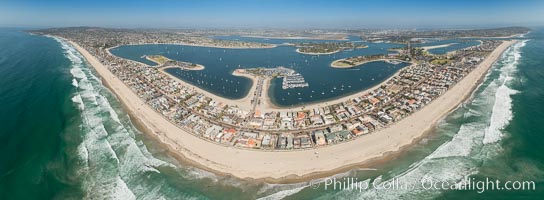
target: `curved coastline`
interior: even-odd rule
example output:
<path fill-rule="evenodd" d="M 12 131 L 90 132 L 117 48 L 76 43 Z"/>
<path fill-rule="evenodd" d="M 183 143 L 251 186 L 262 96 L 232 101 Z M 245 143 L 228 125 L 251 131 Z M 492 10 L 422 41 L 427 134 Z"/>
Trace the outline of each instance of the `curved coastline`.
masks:
<path fill-rule="evenodd" d="M 400 74 L 402 70 L 407 69 L 415 65 L 413 62 L 411 65 L 405 67 L 399 70 L 386 79 L 380 83 L 373 86 L 369 88 L 361 90 L 357 92 L 339 97 L 332 98 L 332 99 L 314 102 L 307 104 L 301 105 L 285 106 L 281 106 L 274 103 L 271 99 L 269 94 L 269 90 L 263 92 L 263 97 L 265 101 L 263 102 L 263 106 L 262 110 L 266 112 L 275 111 L 297 111 L 315 109 L 313 108 L 328 106 L 335 104 L 341 103 L 364 95 L 381 87 L 381 86 Z M 265 81 L 264 88 L 269 88 L 271 80 Z"/>
<path fill-rule="evenodd" d="M 219 172 L 242 178 L 261 179 L 273 182 L 283 182 L 287 180 L 302 180 L 347 170 L 362 163 L 367 163 L 382 158 L 388 152 L 396 152 L 409 145 L 429 131 L 437 121 L 454 109 L 469 96 L 490 67 L 506 48 L 514 42 L 510 41 L 502 44 L 498 47 L 474 70 L 444 94 L 420 110 L 395 124 L 372 134 L 344 143 L 313 149 L 279 152 L 255 151 L 222 146 L 201 139 L 175 126 L 146 104 L 94 57 L 76 43 L 70 42 L 86 59 L 127 108 L 134 116 L 139 123 L 147 129 L 145 132 L 157 138 L 173 153 L 212 171 Z M 398 139 L 393 141 L 387 138 L 394 138 Z M 271 162 L 271 160 L 278 160 L 281 162 Z"/>
<path fill-rule="evenodd" d="M 256 38 L 269 39 L 300 39 L 305 40 L 303 39 L 312 40 L 340 40 L 338 41 L 344 40 L 348 40 L 348 35 L 338 35 L 343 37 L 338 38 L 317 37 L 313 37 L 297 36 L 276 36 L 278 37 L 272 36 L 268 36 L 250 35 L 239 35 L 242 37 Z"/>
<path fill-rule="evenodd" d="M 161 68 L 167 69 L 174 68 L 178 68 L 184 70 L 191 70 L 193 71 L 204 70 L 205 68 L 206 67 L 200 64 L 184 62 L 185 61 L 180 61 L 184 64 L 191 64 L 195 66 L 190 67 L 180 66 L 173 64 L 175 65 L 170 65 L 164 64 L 156 60 L 149 57 L 150 56 L 145 56 L 146 59 L 150 61 L 154 62 Z M 168 59 L 168 61 L 174 61 L 169 58 L 164 56 L 164 58 Z"/>
<path fill-rule="evenodd" d="M 298 53 L 308 55 L 328 55 L 337 53 L 341 51 L 342 50 L 331 51 L 333 52 L 319 53 L 314 53 L 304 52 L 300 51 L 300 48 L 296 48 L 295 52 L 296 51 Z"/>
<path fill-rule="evenodd" d="M 204 47 L 214 48 L 225 49 L 262 49 L 275 48 L 279 45 L 266 43 L 266 44 L 268 46 L 251 47 L 239 46 L 241 47 L 222 46 L 206 45 L 202 44 L 184 43 L 135 43 L 133 44 L 126 44 L 114 46 L 107 49 L 108 51 L 115 48 L 123 46 L 128 46 L 147 45 L 181 45 L 185 46 Z M 265 43 L 261 43 L 264 44 L 265 44 Z"/>
<path fill-rule="evenodd" d="M 449 44 L 438 45 L 430 46 L 426 46 L 420 47 L 425 50 L 429 50 L 439 48 L 443 48 L 448 47 L 459 43 L 447 43 Z"/>
<path fill-rule="evenodd" d="M 270 83 L 273 79 L 269 78 L 264 80 L 262 95 L 262 104 L 260 107 L 261 111 L 267 112 L 268 111 L 300 111 L 304 109 L 312 109 L 316 107 L 325 106 L 343 102 L 350 99 L 355 98 L 376 89 L 400 73 L 402 69 L 401 69 L 385 80 L 369 88 L 361 90 L 352 94 L 348 94 L 321 101 L 313 102 L 307 104 L 301 105 L 284 106 L 276 104 L 270 99 L 269 90 L 270 92 Z M 178 78 L 163 70 L 159 70 L 181 84 L 193 89 L 198 92 L 202 93 L 220 102 L 235 106 L 243 109 L 249 111 L 250 109 L 249 105 L 251 101 L 251 96 L 256 90 L 257 78 L 251 75 L 238 73 L 234 70 L 231 75 L 244 77 L 249 79 L 252 81 L 249 92 L 243 98 L 237 99 L 232 99 L 220 96 L 192 84 L 186 82 Z M 119 57 L 112 53 L 111 50 L 120 46 L 116 46 L 105 49 L 109 55 L 124 59 L 126 58 Z M 128 60 L 139 63 L 146 66 L 147 64 L 128 59 Z M 144 44 L 131 44 L 134 45 L 146 45 Z M 395 60 L 393 59 L 383 59 L 386 60 Z M 413 65 L 404 67 L 408 68 Z M 171 44 L 174 45 L 181 45 L 179 44 Z M 402 62 L 407 62 L 405 61 L 398 60 Z M 126 46 L 128 45 L 121 45 Z"/>
<path fill-rule="evenodd" d="M 205 68 L 205 66 L 199 64 L 195 64 L 195 67 L 190 67 L 192 68 L 178 66 L 174 65 L 168 66 L 163 67 L 164 69 L 177 68 L 184 70 L 195 71 L 204 70 Z"/>
<path fill-rule="evenodd" d="M 250 109 L 251 94 L 255 93 L 256 89 L 256 79 L 251 77 L 252 76 L 244 76 L 242 77 L 249 78 L 252 82 L 251 86 L 248 92 L 243 98 L 237 99 L 231 99 L 217 95 L 213 93 L 192 84 L 186 82 L 163 70 L 167 69 L 165 68 L 161 68 L 160 71 L 182 85 L 183 85 L 194 90 L 207 96 L 217 101 L 231 105 L 233 105 L 237 106 L 242 109 L 247 110 L 249 111 Z"/>
<path fill-rule="evenodd" d="M 341 59 L 335 60 L 329 65 L 333 68 L 339 68 L 344 69 L 351 68 L 363 65 L 367 63 L 381 61 L 392 61 L 407 62 L 402 60 L 396 59 L 383 58 L 366 61 L 354 64 L 355 65 L 350 65 L 342 66 L 337 64 L 337 62 L 339 62 L 347 59 L 345 58 Z"/>

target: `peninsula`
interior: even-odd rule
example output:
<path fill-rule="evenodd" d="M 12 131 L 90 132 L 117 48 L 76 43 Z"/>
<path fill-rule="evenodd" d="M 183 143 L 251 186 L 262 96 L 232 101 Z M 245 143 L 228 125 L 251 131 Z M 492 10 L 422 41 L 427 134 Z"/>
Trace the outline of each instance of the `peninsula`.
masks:
<path fill-rule="evenodd" d="M 205 67 L 202 65 L 193 63 L 178 61 L 173 60 L 161 55 L 149 55 L 144 57 L 146 58 L 146 59 L 151 61 L 157 63 L 159 68 L 172 68 L 174 67 L 179 68 L 185 70 L 203 70 Z"/>
<path fill-rule="evenodd" d="M 340 59 L 336 60 L 331 63 L 331 67 L 336 68 L 350 68 L 362 65 L 369 62 L 382 61 L 393 63 L 395 64 L 396 63 L 403 62 L 403 60 L 401 60 L 395 57 L 388 57 L 384 55 L 372 55 L 368 56 L 358 56 Z"/>
<path fill-rule="evenodd" d="M 267 107 L 265 97 L 269 76 L 281 72 L 283 76 L 297 75 L 294 71 L 254 70 L 234 72 L 239 75 L 251 77 L 254 83 L 248 96 L 240 100 L 228 100 L 215 96 L 187 83 L 161 72 L 157 68 L 114 56 L 108 52 L 105 47 L 93 42 L 94 35 L 81 36 L 67 29 L 41 32 L 67 39 L 87 60 L 126 107 L 134 120 L 148 134 L 155 137 L 175 155 L 196 165 L 220 173 L 224 173 L 243 178 L 264 179 L 274 182 L 284 182 L 289 180 L 323 176 L 379 159 L 388 153 L 397 151 L 417 140 L 433 127 L 436 122 L 466 99 L 501 53 L 516 41 L 483 40 L 481 45 L 457 51 L 451 57 L 451 63 L 436 66 L 429 61 L 434 58 L 407 49 L 407 54 L 415 64 L 403 69 L 380 85 L 365 91 L 329 102 L 285 109 Z"/>
<path fill-rule="evenodd" d="M 368 48 L 368 45 L 356 44 L 352 42 L 324 42 L 322 43 L 295 43 L 294 46 L 298 48 L 295 50 L 299 53 L 311 55 L 320 55 L 333 54 L 344 50 L 353 49 Z"/>

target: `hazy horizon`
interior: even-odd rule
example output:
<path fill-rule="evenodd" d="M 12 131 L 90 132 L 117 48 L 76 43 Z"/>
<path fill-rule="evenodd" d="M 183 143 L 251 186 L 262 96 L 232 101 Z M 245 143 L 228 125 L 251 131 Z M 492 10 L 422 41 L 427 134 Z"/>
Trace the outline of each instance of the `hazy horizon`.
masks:
<path fill-rule="evenodd" d="M 224 2 L 215 0 L 195 1 L 148 1 L 142 0 L 109 2 L 104 0 L 92 1 L 78 1 L 56 0 L 44 2 L 34 0 L 0 1 L 0 26 L 9 27 L 52 27 L 85 26 L 127 28 L 274 28 L 297 29 L 320 28 L 331 29 L 392 28 L 479 28 L 513 26 L 539 26 L 544 25 L 544 13 L 540 11 L 544 6 L 544 1 L 525 1 L 521 2 L 507 1 L 434 1 L 422 0 L 407 2 L 403 1 L 369 2 L 362 2 L 349 0 L 339 1 L 281 1 L 249 1 L 245 0 Z"/>

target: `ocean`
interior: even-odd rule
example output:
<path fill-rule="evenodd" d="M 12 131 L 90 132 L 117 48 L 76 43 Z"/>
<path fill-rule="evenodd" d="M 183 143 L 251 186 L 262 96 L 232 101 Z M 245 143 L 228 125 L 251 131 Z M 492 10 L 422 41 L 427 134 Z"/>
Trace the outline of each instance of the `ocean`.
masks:
<path fill-rule="evenodd" d="M 347 177 L 356 178 L 354 182 L 360 185 L 396 181 L 410 185 L 409 190 L 402 188 L 366 188 L 362 190 L 341 190 L 326 188 L 327 179 L 319 179 L 306 183 L 284 184 L 269 184 L 264 182 L 243 180 L 227 176 L 219 176 L 177 161 L 171 157 L 155 142 L 138 131 L 114 95 L 104 86 L 80 54 L 65 42 L 47 37 L 31 35 L 19 29 L 0 29 L 0 149 L 0 199 L 259 199 L 463 199 L 542 199 L 544 195 L 543 183 L 544 177 L 544 135 L 544 89 L 541 82 L 544 78 L 544 58 L 540 55 L 544 50 L 544 29 L 535 29 L 518 43 L 508 49 L 489 72 L 470 100 L 463 104 L 439 123 L 433 132 L 412 147 L 396 156 L 392 161 L 365 169 L 353 170 L 333 176 L 339 179 Z M 482 192 L 475 190 L 436 190 L 425 188 L 420 185 L 422 178 L 438 182 L 460 183 L 467 177 L 476 181 L 489 179 L 505 181 L 535 181 L 536 190 L 487 190 Z"/>

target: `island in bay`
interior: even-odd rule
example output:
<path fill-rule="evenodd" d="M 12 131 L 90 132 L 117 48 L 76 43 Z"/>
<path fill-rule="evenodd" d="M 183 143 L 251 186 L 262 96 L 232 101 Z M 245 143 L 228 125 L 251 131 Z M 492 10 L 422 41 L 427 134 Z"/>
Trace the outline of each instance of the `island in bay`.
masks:
<path fill-rule="evenodd" d="M 445 115 L 455 108 L 469 96 L 491 66 L 507 48 L 518 41 L 513 36 L 527 33 L 527 28 L 517 27 L 457 31 L 385 32 L 356 32 L 313 35 L 256 35 L 252 33 L 229 35 L 217 30 L 196 34 L 182 34 L 173 29 L 163 31 L 80 27 L 37 30 L 31 33 L 51 36 L 77 50 L 125 106 L 134 122 L 147 134 L 162 144 L 179 159 L 189 161 L 195 166 L 241 178 L 264 179 L 273 182 L 320 177 L 368 162 L 408 146 L 426 133 Z M 442 38 L 434 41 L 428 38 Z"/>

